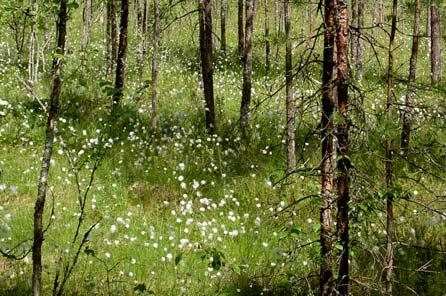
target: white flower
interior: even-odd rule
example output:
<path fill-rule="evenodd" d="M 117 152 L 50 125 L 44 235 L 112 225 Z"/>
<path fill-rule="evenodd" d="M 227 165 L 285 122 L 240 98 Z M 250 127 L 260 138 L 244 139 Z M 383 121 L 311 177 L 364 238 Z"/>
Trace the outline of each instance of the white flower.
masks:
<path fill-rule="evenodd" d="M 110 230 L 111 233 L 116 233 L 117 231 L 118 230 L 116 225 L 111 225 Z"/>

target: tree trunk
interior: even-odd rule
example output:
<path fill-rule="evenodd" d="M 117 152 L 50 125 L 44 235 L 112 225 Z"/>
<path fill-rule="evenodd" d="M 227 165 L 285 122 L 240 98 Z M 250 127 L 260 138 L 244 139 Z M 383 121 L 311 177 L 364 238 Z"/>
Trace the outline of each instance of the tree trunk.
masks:
<path fill-rule="evenodd" d="M 157 130 L 157 95 L 158 73 L 159 69 L 158 68 L 158 56 L 159 46 L 160 24 L 160 17 L 159 4 L 159 0 L 154 0 L 154 13 L 153 36 L 153 49 L 152 58 L 151 81 L 151 108 L 152 106 L 151 115 L 151 126 L 153 130 Z"/>
<path fill-rule="evenodd" d="M 68 0 L 61 0 L 58 14 L 57 29 L 57 56 L 53 58 L 52 71 L 52 87 L 50 96 L 49 109 L 47 115 L 47 120 L 45 138 L 45 145 L 41 162 L 41 166 L 36 203 L 34 213 L 34 237 L 32 249 L 33 269 L 32 281 L 33 295 L 37 296 L 41 295 L 42 254 L 43 234 L 43 216 L 45 204 L 52 153 L 54 140 L 55 122 L 57 114 L 62 81 L 60 76 L 62 57 L 65 52 L 65 46 L 67 25 L 68 13 L 67 4 Z"/>
<path fill-rule="evenodd" d="M 85 4 L 83 12 L 83 29 L 81 43 L 82 60 L 85 61 L 85 60 L 87 56 L 87 49 L 89 41 L 90 34 L 90 30 L 93 12 L 92 11 L 92 0 L 85 0 Z"/>
<path fill-rule="evenodd" d="M 334 79 L 336 58 L 335 55 L 335 35 L 336 31 L 335 22 L 335 0 L 325 0 L 324 37 L 323 62 L 322 87 L 322 107 L 321 130 L 322 150 L 321 173 L 321 177 L 322 207 L 320 211 L 320 222 L 321 226 L 320 233 L 321 252 L 320 289 L 320 295 L 324 296 L 332 295 L 333 289 L 333 275 L 332 271 L 333 257 L 332 228 L 332 211 L 334 179 L 333 175 L 334 171 L 335 151 L 333 114 L 335 106 L 335 90 Z"/>
<path fill-rule="evenodd" d="M 108 70 L 112 75 L 115 64 L 114 64 L 117 58 L 117 31 L 116 8 L 116 0 L 107 0 L 107 36 L 106 40 L 107 44 L 106 49 L 107 47 L 107 66 Z"/>
<path fill-rule="evenodd" d="M 30 16 L 31 20 L 31 24 L 30 28 L 31 30 L 30 34 L 29 47 L 28 72 L 28 81 L 34 84 L 37 82 L 38 70 L 39 54 L 37 29 L 36 24 L 36 19 L 37 15 L 38 5 L 37 1 L 29 0 L 29 4 L 32 9 L 34 13 Z"/>
<path fill-rule="evenodd" d="M 428 3 L 429 4 L 427 9 L 426 26 L 426 33 L 427 43 L 426 41 L 427 49 L 427 54 L 430 55 L 431 55 L 431 44 L 432 46 L 431 39 L 431 9 L 430 5 L 431 1 L 429 0 Z"/>
<path fill-rule="evenodd" d="M 246 0 L 246 25 L 245 29 L 246 35 L 246 41 L 244 50 L 243 63 L 244 68 L 243 73 L 243 80 L 242 97 L 240 113 L 240 123 L 243 131 L 245 131 L 248 126 L 249 122 L 249 111 L 251 98 L 252 76 L 252 53 L 253 31 L 254 12 L 255 0 Z"/>
<path fill-rule="evenodd" d="M 357 17 L 358 22 L 357 27 L 358 27 L 357 36 L 357 45 L 356 52 L 357 50 L 356 59 L 356 63 L 355 65 L 356 69 L 356 73 L 359 80 L 361 80 L 363 75 L 363 58 L 364 46 L 364 42 L 362 38 L 364 28 L 365 8 L 365 0 L 359 0 L 358 5 L 358 19 Z"/>
<path fill-rule="evenodd" d="M 220 31 L 221 47 L 220 49 L 222 54 L 225 55 L 226 53 L 226 4 L 227 6 L 226 0 L 221 0 L 221 7 L 220 11 L 221 15 L 221 26 Z"/>
<path fill-rule="evenodd" d="M 349 131 L 348 98 L 349 76 L 348 51 L 349 26 L 348 11 L 345 1 L 338 1 L 336 22 L 337 30 L 336 46 L 337 58 L 337 89 L 338 109 L 342 119 L 337 127 L 338 149 L 338 162 L 337 167 L 339 171 L 339 176 L 337 181 L 338 191 L 337 206 L 338 210 L 337 217 L 337 233 L 342 249 L 340 256 L 337 288 L 340 295 L 344 296 L 348 295 L 349 281 L 349 218 L 348 214 L 349 210 L 349 190 L 350 186 L 349 169 L 351 165 L 348 157 L 349 145 Z"/>
<path fill-rule="evenodd" d="M 128 29 L 129 2 L 129 0 L 121 0 L 121 16 L 120 25 L 119 44 L 117 60 L 116 68 L 115 89 L 115 93 L 113 96 L 113 109 L 119 106 L 121 100 L 123 96 L 123 92 L 125 80 L 126 56 L 127 45 Z"/>
<path fill-rule="evenodd" d="M 411 128 L 411 120 L 413 104 L 414 90 L 414 85 L 416 77 L 417 60 L 418 54 L 419 43 L 420 25 L 420 21 L 421 5 L 420 0 L 416 0 L 415 3 L 416 5 L 414 19 L 413 35 L 412 44 L 412 49 L 410 61 L 408 81 L 407 89 L 407 94 L 405 100 L 405 106 L 402 117 L 403 125 L 401 137 L 401 152 L 406 155 L 409 147 Z"/>
<path fill-rule="evenodd" d="M 212 27 L 211 0 L 200 0 L 200 5 L 199 9 L 200 15 L 200 51 L 203 82 L 205 103 L 205 122 L 207 130 L 210 134 L 214 134 L 216 130 L 216 123 L 214 101 L 213 76 L 212 46 Z"/>
<path fill-rule="evenodd" d="M 291 38 L 292 34 L 290 16 L 291 12 L 291 8 L 288 0 L 284 0 L 284 19 L 285 23 L 286 43 L 285 66 L 286 90 L 286 120 L 287 138 L 286 136 L 287 144 L 287 172 L 290 173 L 294 171 L 296 166 L 295 147 L 295 110 L 293 92 L 293 84 L 292 61 L 292 43 Z"/>
<path fill-rule="evenodd" d="M 393 182 L 393 142 L 391 138 L 387 138 L 385 143 L 386 151 L 385 165 L 387 194 L 386 201 L 387 224 L 386 229 L 387 248 L 386 257 L 386 265 L 385 269 L 386 275 L 386 295 L 392 295 L 393 283 L 393 241 L 392 243 L 393 235 L 393 196 L 392 192 Z M 393 57 L 394 43 L 397 21 L 397 12 L 398 2 L 397 0 L 393 0 L 392 15 L 392 21 L 389 44 L 388 55 L 387 84 L 387 103 L 386 118 L 389 123 L 393 121 Z"/>
<path fill-rule="evenodd" d="M 439 13 L 438 4 L 432 2 L 430 10 L 431 14 L 431 79 L 433 84 L 439 82 L 441 77 L 440 56 L 440 18 Z"/>
<path fill-rule="evenodd" d="M 136 51 L 137 66 L 140 78 L 141 80 L 144 70 L 145 52 L 144 52 L 146 37 L 147 30 L 146 29 L 147 26 L 145 20 L 145 10 L 147 5 L 145 0 L 140 1 L 136 1 L 135 6 L 136 11 L 137 15 L 137 31 L 138 43 Z"/>
<path fill-rule="evenodd" d="M 242 0 L 238 0 L 238 50 L 240 57 L 243 57 L 244 49 L 245 45 L 244 28 L 244 1 Z"/>
<path fill-rule="evenodd" d="M 269 0 L 264 0 L 264 19 L 265 47 L 265 68 L 267 72 L 270 70 L 271 64 L 270 51 L 269 30 L 270 32 L 269 23 Z"/>
<path fill-rule="evenodd" d="M 311 2 L 310 1 L 308 5 L 309 7 L 309 40 L 311 40 L 313 36 L 313 34 L 315 30 L 315 17 L 314 4 Z"/>

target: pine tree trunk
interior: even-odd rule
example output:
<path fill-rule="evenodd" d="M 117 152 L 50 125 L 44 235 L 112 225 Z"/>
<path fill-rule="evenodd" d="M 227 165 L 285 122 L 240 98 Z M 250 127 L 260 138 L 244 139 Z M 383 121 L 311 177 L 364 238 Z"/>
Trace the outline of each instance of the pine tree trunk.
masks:
<path fill-rule="evenodd" d="M 240 57 L 243 57 L 244 49 L 245 45 L 244 26 L 244 1 L 242 0 L 238 0 L 238 50 Z"/>
<path fill-rule="evenodd" d="M 38 62 L 39 61 L 37 31 L 36 20 L 36 16 L 38 8 L 38 4 L 37 1 L 32 0 L 28 1 L 30 6 L 34 12 L 34 14 L 30 16 L 31 21 L 30 30 L 31 28 L 30 36 L 29 45 L 28 74 L 28 81 L 34 84 L 37 82 Z"/>
<path fill-rule="evenodd" d="M 252 78 L 252 53 L 253 33 L 254 9 L 255 4 L 255 0 L 246 0 L 246 25 L 245 27 L 246 39 L 243 58 L 243 64 L 244 68 L 243 73 L 243 78 L 242 97 L 240 113 L 240 122 L 242 130 L 245 131 L 249 124 L 249 111 L 251 98 Z"/>
<path fill-rule="evenodd" d="M 199 9 L 200 15 L 200 50 L 202 74 L 205 103 L 205 122 L 207 130 L 210 134 L 214 134 L 216 130 L 216 123 L 214 101 L 213 76 L 212 46 L 212 19 L 211 0 L 200 0 L 200 5 Z"/>
<path fill-rule="evenodd" d="M 322 107 L 321 130 L 322 150 L 321 173 L 321 177 L 322 207 L 320 211 L 320 220 L 321 226 L 320 233 L 321 253 L 320 286 L 320 295 L 325 296 L 332 295 L 333 291 L 333 275 L 332 271 L 333 259 L 332 224 L 332 208 L 334 189 L 334 179 L 333 175 L 335 166 L 335 148 L 333 114 L 335 106 L 335 90 L 334 79 L 336 58 L 335 57 L 335 35 L 336 31 L 335 24 L 335 0 L 325 0 L 324 37 L 323 62 L 322 87 Z"/>
<path fill-rule="evenodd" d="M 293 93 L 293 84 L 292 61 L 292 42 L 291 40 L 292 34 L 290 16 L 291 12 L 291 8 L 288 0 L 284 0 L 284 19 L 285 23 L 286 43 L 285 66 L 286 90 L 286 120 L 287 138 L 286 136 L 287 144 L 287 172 L 290 173 L 294 171 L 296 166 L 295 147 L 295 109 Z"/>
<path fill-rule="evenodd" d="M 159 0 L 154 0 L 154 13 L 153 36 L 153 49 L 152 58 L 151 81 L 151 126 L 153 130 L 157 130 L 157 98 L 158 70 L 159 72 L 158 65 L 159 38 L 160 32 L 160 17 L 159 4 Z"/>
<path fill-rule="evenodd" d="M 386 277 L 386 295 L 391 296 L 393 293 L 393 228 L 393 196 L 392 192 L 393 182 L 393 142 L 391 138 L 387 139 L 385 144 L 386 150 L 385 166 L 387 194 L 386 203 L 387 222 L 386 231 L 387 246 L 386 259 L 386 265 L 385 269 Z M 389 123 L 393 121 L 393 57 L 394 43 L 397 21 L 397 12 L 398 2 L 397 0 L 393 0 L 392 13 L 392 21 L 389 44 L 388 55 L 387 84 L 387 105 L 386 116 Z"/>
<path fill-rule="evenodd" d="M 112 74 L 115 66 L 115 62 L 117 58 L 117 31 L 116 8 L 116 0 L 107 0 L 107 36 L 106 40 L 107 44 L 106 46 L 107 50 L 107 64 L 108 71 Z"/>
<path fill-rule="evenodd" d="M 85 0 L 85 4 L 83 12 L 83 31 L 82 35 L 81 44 L 82 60 L 85 61 L 87 54 L 87 49 L 90 37 L 90 30 L 92 18 L 93 11 L 92 10 L 92 0 Z"/>
<path fill-rule="evenodd" d="M 145 37 L 146 29 L 145 16 L 146 0 L 139 1 L 139 0 L 135 2 L 135 6 L 137 17 L 137 31 L 138 43 L 136 51 L 137 68 L 139 73 L 140 79 L 142 79 L 142 75 L 144 71 L 144 65 L 145 57 L 144 52 L 146 36 Z"/>
<path fill-rule="evenodd" d="M 265 68 L 267 72 L 269 71 L 271 66 L 270 47 L 269 34 L 270 36 L 269 19 L 269 0 L 264 0 L 264 19 L 265 47 Z"/>
<path fill-rule="evenodd" d="M 337 89 L 338 109 L 342 119 L 337 127 L 338 149 L 338 162 L 337 167 L 339 171 L 339 176 L 337 182 L 338 191 L 337 206 L 338 210 L 337 217 L 337 233 L 342 249 L 339 262 L 338 283 L 337 287 L 339 295 L 347 296 L 349 288 L 349 215 L 348 217 L 350 199 L 349 194 L 350 183 L 349 170 L 351 165 L 348 157 L 349 145 L 349 117 L 348 113 L 349 101 L 348 95 L 349 79 L 348 48 L 349 29 L 348 10 L 345 1 L 338 1 L 336 22 L 337 30 L 336 46 L 337 56 Z"/>
<path fill-rule="evenodd" d="M 45 138 L 45 145 L 41 162 L 41 167 L 39 180 L 37 197 L 34 212 L 34 237 L 32 249 L 33 269 L 32 281 L 33 295 L 37 296 L 41 295 L 42 256 L 43 232 L 43 216 L 46 198 L 51 160 L 54 140 L 55 124 L 58 108 L 62 81 L 60 76 L 62 57 L 65 52 L 65 44 L 66 38 L 68 13 L 67 4 L 68 0 L 61 0 L 58 14 L 57 29 L 57 47 L 56 51 L 58 55 L 53 59 L 52 70 L 52 87 L 50 96 L 49 109 L 47 115 L 47 120 Z"/>
<path fill-rule="evenodd" d="M 221 47 L 220 49 L 222 54 L 225 55 L 226 53 L 226 4 L 226 0 L 221 0 L 221 7 L 220 11 L 221 15 L 221 24 L 220 31 Z"/>
<path fill-rule="evenodd" d="M 113 96 L 113 109 L 119 106 L 122 99 L 125 81 L 126 55 L 127 48 L 128 28 L 129 4 L 129 0 L 121 0 L 121 16 L 120 25 L 119 44 L 117 60 L 116 67 L 115 90 L 115 94 Z"/>
<path fill-rule="evenodd" d="M 407 94 L 405 100 L 405 106 L 402 117 L 403 123 L 402 133 L 401 138 L 401 152 L 406 155 L 409 147 L 411 128 L 411 120 L 413 104 L 414 90 L 414 85 L 416 77 L 417 62 L 419 43 L 420 25 L 420 21 L 421 5 L 420 0 L 415 0 L 416 8 L 415 6 L 414 24 L 413 31 L 412 48 L 410 61 L 408 81 L 407 89 Z"/>
<path fill-rule="evenodd" d="M 440 53 L 441 53 L 440 46 L 440 19 L 438 5 L 439 4 L 433 3 L 431 5 L 431 78 L 433 85 L 440 81 L 441 76 Z"/>

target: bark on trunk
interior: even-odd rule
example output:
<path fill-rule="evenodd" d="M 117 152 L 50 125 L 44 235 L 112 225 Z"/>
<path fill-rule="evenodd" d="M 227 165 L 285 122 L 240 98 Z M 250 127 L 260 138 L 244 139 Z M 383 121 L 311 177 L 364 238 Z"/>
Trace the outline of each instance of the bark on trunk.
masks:
<path fill-rule="evenodd" d="M 62 82 L 60 75 L 62 58 L 61 57 L 65 52 L 65 47 L 67 23 L 68 16 L 67 5 L 68 0 L 61 0 L 58 14 L 57 29 L 57 50 L 58 55 L 53 59 L 52 70 L 52 87 L 50 97 L 49 108 L 47 116 L 46 132 L 45 137 L 45 145 L 41 165 L 37 196 L 34 213 L 34 237 L 32 250 L 33 268 L 32 285 L 33 291 L 33 295 L 37 296 L 41 295 L 42 254 L 43 234 L 43 216 L 47 191 L 49 174 L 51 160 L 53 148 L 55 124 L 58 108 Z"/>
<path fill-rule="evenodd" d="M 287 136 L 287 172 L 290 173 L 294 171 L 296 166 L 295 147 L 295 109 L 293 93 L 293 84 L 292 61 L 292 45 L 291 38 L 292 34 L 291 29 L 291 23 L 290 19 L 291 9 L 289 2 L 289 0 L 284 0 L 284 17 L 285 23 L 286 43 L 285 66 L 286 90 L 286 116 L 287 124 L 286 122 Z"/>
<path fill-rule="evenodd" d="M 320 295 L 324 296 L 332 295 L 333 289 L 333 276 L 332 272 L 333 256 L 332 229 L 332 210 L 334 182 L 333 174 L 335 166 L 334 164 L 335 158 L 334 139 L 333 135 L 334 131 L 333 114 L 335 106 L 335 88 L 334 84 L 335 60 L 335 39 L 336 29 L 334 20 L 335 18 L 335 0 L 325 0 L 324 37 L 323 62 L 322 87 L 322 107 L 321 130 L 322 150 L 321 177 L 322 207 L 320 211 L 320 219 L 321 227 L 320 232 L 321 254 L 320 287 Z"/>
<path fill-rule="evenodd" d="M 106 40 L 107 44 L 106 48 L 107 48 L 107 64 L 108 71 L 112 75 L 115 66 L 115 62 L 117 58 L 117 31 L 116 8 L 116 0 L 108 0 L 107 5 L 107 36 Z"/>
<path fill-rule="evenodd" d="M 127 47 L 128 27 L 129 4 L 129 0 L 121 0 L 121 16 L 120 25 L 119 44 L 117 61 L 116 68 L 115 89 L 115 93 L 113 97 L 113 109 L 119 106 L 121 100 L 123 96 L 123 92 L 125 80 L 126 56 Z"/>
<path fill-rule="evenodd" d="M 87 49 L 89 41 L 90 35 L 90 30 L 92 18 L 93 11 L 92 10 L 92 0 L 85 0 L 85 4 L 83 12 L 83 30 L 81 42 L 81 49 L 83 62 L 86 58 L 87 54 Z"/>
<path fill-rule="evenodd" d="M 244 49 L 245 45 L 244 26 L 244 1 L 242 0 L 238 0 L 238 48 L 239 56 L 243 58 Z"/>
<path fill-rule="evenodd" d="M 221 16 L 220 14 L 221 20 L 220 35 L 221 43 L 221 47 L 220 49 L 222 54 L 225 55 L 226 53 L 226 4 L 226 0 L 221 0 L 221 10 L 220 8 Z"/>
<path fill-rule="evenodd" d="M 151 81 L 151 125 L 152 129 L 157 130 L 157 95 L 158 73 L 159 69 L 158 68 L 158 57 L 159 45 L 160 23 L 160 19 L 159 2 L 158 0 L 154 0 L 154 13 L 153 36 L 153 49 L 152 58 Z"/>
<path fill-rule="evenodd" d="M 145 10 L 147 5 L 145 0 L 140 1 L 136 1 L 135 6 L 136 11 L 137 15 L 137 31 L 138 43 L 136 51 L 137 66 L 140 78 L 141 78 L 144 71 L 145 52 L 145 47 L 146 35 L 147 31 L 146 27 L 147 27 L 145 20 Z"/>
<path fill-rule="evenodd" d="M 351 165 L 348 157 L 349 145 L 349 129 L 348 100 L 349 75 L 348 52 L 348 41 L 349 29 L 348 10 L 345 1 L 338 1 L 337 6 L 337 15 L 336 20 L 337 31 L 336 46 L 338 71 L 337 72 L 337 90 L 338 110 L 342 119 L 337 127 L 338 149 L 338 162 L 337 167 L 339 171 L 339 176 L 337 181 L 338 191 L 337 206 L 338 210 L 337 217 L 337 233 L 342 249 L 340 256 L 337 288 L 339 294 L 344 296 L 348 295 L 349 281 L 349 218 L 348 214 L 349 210 L 349 192 L 350 184 L 349 169 Z"/>
<path fill-rule="evenodd" d="M 270 49 L 270 45 L 269 36 L 270 32 L 269 23 L 269 0 L 264 0 L 264 19 L 265 47 L 265 68 L 267 72 L 269 71 L 271 66 Z"/>
<path fill-rule="evenodd" d="M 413 104 L 414 90 L 414 85 L 416 77 L 417 60 L 418 54 L 419 43 L 420 25 L 420 21 L 421 5 L 420 0 L 415 1 L 416 6 L 415 8 L 414 23 L 413 32 L 412 47 L 409 70 L 408 82 L 407 89 L 408 87 L 407 94 L 405 100 L 405 106 L 402 117 L 403 125 L 401 139 L 401 152 L 405 155 L 407 154 L 409 146 L 411 129 L 411 120 Z"/>
<path fill-rule="evenodd" d="M 432 3 L 430 8 L 431 14 L 431 75 L 432 85 L 440 81 L 440 75 L 441 77 L 440 70 L 441 72 L 440 63 L 440 19 L 438 6 L 436 3 Z"/>
<path fill-rule="evenodd" d="M 214 134 L 216 130 L 216 123 L 214 101 L 213 76 L 212 46 L 212 27 L 211 0 L 200 0 L 199 14 L 200 18 L 200 51 L 203 82 L 205 103 L 205 122 L 207 130 L 210 134 Z"/>
<path fill-rule="evenodd" d="M 393 183 L 393 142 L 391 138 L 388 138 L 385 143 L 386 151 L 385 165 L 386 181 L 387 194 L 386 203 L 387 222 L 386 231 L 387 246 L 385 271 L 386 273 L 386 289 L 385 291 L 388 296 L 392 295 L 393 285 L 393 241 L 392 243 L 393 235 L 393 195 L 392 191 Z M 393 57 L 394 43 L 397 21 L 397 12 L 398 2 L 397 0 L 393 0 L 392 13 L 392 21 L 389 44 L 388 55 L 387 84 L 387 105 L 386 116 L 389 123 L 393 121 Z"/>
<path fill-rule="evenodd" d="M 251 98 L 252 76 L 252 52 L 253 30 L 254 12 L 255 0 L 246 0 L 246 25 L 245 29 L 246 35 L 246 41 L 244 50 L 243 61 L 244 68 L 243 73 L 243 78 L 242 97 L 240 113 L 240 121 L 242 130 L 245 131 L 249 124 L 249 111 Z"/>

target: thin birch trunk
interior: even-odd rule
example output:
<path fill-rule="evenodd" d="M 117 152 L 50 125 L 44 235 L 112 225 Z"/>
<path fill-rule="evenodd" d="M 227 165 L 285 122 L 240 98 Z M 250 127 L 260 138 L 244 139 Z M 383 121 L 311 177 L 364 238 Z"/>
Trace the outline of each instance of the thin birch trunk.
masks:
<path fill-rule="evenodd" d="M 58 55 L 53 59 L 52 70 L 52 87 L 50 96 L 49 109 L 47 115 L 47 120 L 45 136 L 45 145 L 42 158 L 37 197 L 34 212 L 34 236 L 32 250 L 33 269 L 32 282 L 33 296 L 41 296 L 42 278 L 42 246 L 44 238 L 43 227 L 43 216 L 45 205 L 51 161 L 54 140 L 55 124 L 58 108 L 62 82 L 61 77 L 62 57 L 65 52 L 68 13 L 67 4 L 68 0 L 61 0 L 58 14 L 57 29 L 57 47 L 56 51 Z"/>
<path fill-rule="evenodd" d="M 265 48 L 265 68 L 267 72 L 269 71 L 271 66 L 270 47 L 270 42 L 269 37 L 270 39 L 269 16 L 269 0 L 264 0 L 264 28 Z"/>
<path fill-rule="evenodd" d="M 153 36 L 153 51 L 152 55 L 151 84 L 151 125 L 152 129 L 157 130 L 157 95 L 158 73 L 159 69 L 158 68 L 158 58 L 159 44 L 160 22 L 159 0 L 154 0 L 154 13 Z"/>
<path fill-rule="evenodd" d="M 205 104 L 205 122 L 207 130 L 210 134 L 214 134 L 216 130 L 216 124 L 214 100 L 213 77 L 212 45 L 212 19 L 211 0 L 200 0 L 199 12 L 200 22 L 200 53 L 204 92 Z"/>
<path fill-rule="evenodd" d="M 287 144 L 287 172 L 290 173 L 294 171 L 296 167 L 295 146 L 295 109 L 293 93 L 293 84 L 292 61 L 292 42 L 291 40 L 292 34 L 290 17 L 291 13 L 291 8 L 289 0 L 284 0 L 284 19 L 285 23 L 286 43 L 285 66 L 286 90 L 286 130 L 287 138 L 286 136 Z"/>
<path fill-rule="evenodd" d="M 402 118 L 403 124 L 401 138 L 401 152 L 405 155 L 407 154 L 409 146 L 411 129 L 411 120 L 413 105 L 414 89 L 414 85 L 416 77 L 417 62 L 419 45 L 420 23 L 421 4 L 421 0 L 415 0 L 416 8 L 415 6 L 414 24 L 413 31 L 412 48 L 410 61 L 409 72 L 407 87 L 407 94 L 405 98 L 405 105 Z"/>
<path fill-rule="evenodd" d="M 245 27 L 246 39 L 244 51 L 243 62 L 244 69 L 243 72 L 243 77 L 242 98 L 240 112 L 240 122 L 242 130 L 245 132 L 249 124 L 249 111 L 251 99 L 252 77 L 252 52 L 253 34 L 254 12 L 255 0 L 246 0 L 246 25 Z"/>
<path fill-rule="evenodd" d="M 393 140 L 389 138 L 385 141 L 386 153 L 385 162 L 386 184 L 387 191 L 386 206 L 387 219 L 386 232 L 387 246 L 385 271 L 386 277 L 386 288 L 385 292 L 387 296 L 391 296 L 393 293 L 393 221 L 394 217 L 393 212 L 393 199 L 394 199 L 392 191 L 393 185 Z M 395 34 L 396 34 L 398 0 L 393 0 L 392 13 L 392 21 L 389 44 L 388 53 L 387 85 L 387 99 L 386 118 L 389 123 L 393 121 L 393 67 L 394 59 L 393 55 Z"/>
<path fill-rule="evenodd" d="M 441 67 L 440 56 L 441 52 L 440 45 L 440 17 L 438 5 L 439 4 L 433 3 L 431 5 L 431 76 L 432 84 L 435 84 L 440 81 L 441 75 Z"/>

